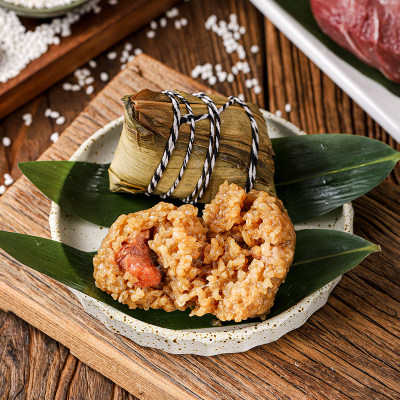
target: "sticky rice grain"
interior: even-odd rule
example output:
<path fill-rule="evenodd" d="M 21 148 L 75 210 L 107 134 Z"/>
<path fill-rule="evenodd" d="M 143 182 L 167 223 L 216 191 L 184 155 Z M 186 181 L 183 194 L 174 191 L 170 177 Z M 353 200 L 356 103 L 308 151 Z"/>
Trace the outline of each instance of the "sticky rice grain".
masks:
<path fill-rule="evenodd" d="M 110 229 L 94 259 L 94 276 L 98 287 L 108 293 L 115 299 L 133 308 L 153 308 L 167 311 L 191 309 L 191 315 L 201 316 L 210 313 L 223 321 L 232 320 L 239 322 L 248 318 L 266 315 L 273 305 L 275 296 L 279 286 L 285 278 L 294 255 L 295 239 L 294 228 L 280 200 L 264 192 L 252 191 L 247 194 L 238 185 L 223 183 L 213 201 L 205 207 L 202 219 L 197 216 L 198 209 L 191 205 L 177 206 L 162 202 L 150 209 L 127 215 L 120 216 Z M 136 277 L 122 269 L 117 260 L 123 244 L 130 241 L 147 229 L 151 233 L 148 244 L 162 273 L 161 283 L 156 287 L 140 288 Z"/>

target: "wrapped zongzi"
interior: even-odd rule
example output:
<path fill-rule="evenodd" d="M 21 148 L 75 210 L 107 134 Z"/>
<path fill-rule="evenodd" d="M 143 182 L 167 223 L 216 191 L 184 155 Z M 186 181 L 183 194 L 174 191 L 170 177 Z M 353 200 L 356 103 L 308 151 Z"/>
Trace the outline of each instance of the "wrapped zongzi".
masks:
<path fill-rule="evenodd" d="M 254 128 L 258 130 L 259 143 L 256 161 L 257 172 L 254 183 L 254 188 L 275 195 L 273 180 L 274 171 L 273 152 L 265 121 L 260 111 L 255 105 L 232 101 L 216 118 L 219 124 L 209 116 L 213 106 L 208 99 L 218 108 L 224 107 L 230 99 L 220 96 L 201 96 L 180 92 L 156 92 L 146 89 L 134 95 L 124 97 L 125 117 L 121 137 L 112 163 L 109 170 L 111 191 L 141 193 L 147 192 L 152 180 L 159 170 L 161 161 L 165 155 L 177 116 L 176 111 L 180 114 L 177 138 L 173 149 L 170 153 L 168 163 L 152 193 L 159 195 L 167 194 L 179 175 L 185 160 L 187 165 L 175 190 L 171 193 L 171 197 L 209 203 L 216 193 L 220 184 L 227 180 L 245 188 L 248 181 L 249 169 L 254 151 Z M 212 164 L 212 154 L 215 155 L 215 165 L 209 178 L 201 180 L 204 173 L 204 166 L 207 161 Z M 219 146 L 215 154 L 215 144 L 209 137 L 213 128 L 220 129 Z M 192 111 L 195 121 L 193 119 L 194 139 L 190 157 L 187 157 L 192 130 L 192 121 L 188 110 Z M 171 97 L 177 100 L 178 110 L 174 110 Z M 208 148 L 214 145 L 214 153 L 210 153 Z M 198 184 L 198 192 L 204 191 L 200 196 L 195 192 Z M 249 117 L 250 113 L 254 122 Z"/>

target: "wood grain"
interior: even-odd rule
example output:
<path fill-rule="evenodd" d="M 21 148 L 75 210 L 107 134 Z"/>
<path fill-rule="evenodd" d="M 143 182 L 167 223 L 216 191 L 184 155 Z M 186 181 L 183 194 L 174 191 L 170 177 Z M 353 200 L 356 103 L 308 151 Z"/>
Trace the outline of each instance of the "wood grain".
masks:
<path fill-rule="evenodd" d="M 264 392 L 265 381 L 262 372 L 266 368 L 273 372 L 271 379 L 273 389 L 294 397 L 309 394 L 328 398 L 333 394 L 339 398 L 354 398 L 358 395 L 389 397 L 396 394 L 398 366 L 390 361 L 396 350 L 380 347 L 385 340 L 395 340 L 398 323 L 388 311 L 383 316 L 379 309 L 366 301 L 364 292 L 374 290 L 374 298 L 381 297 L 388 310 L 395 311 L 399 302 L 387 296 L 377 282 L 368 291 L 362 277 L 371 260 L 346 276 L 327 307 L 313 317 L 311 323 L 271 345 L 261 347 L 243 354 L 211 357 L 175 356 L 138 346 L 122 337 L 114 335 L 85 313 L 72 295 L 60 285 L 5 256 L 3 262 L 8 268 L 0 271 L 0 294 L 1 304 L 70 348 L 73 354 L 135 395 L 144 398 L 213 398 L 217 394 L 225 398 L 256 398 Z M 41 159 L 65 159 L 94 131 L 120 114 L 121 108 L 118 94 L 145 88 L 179 87 L 184 90 L 201 90 L 202 86 L 145 56 L 140 56 L 110 84 L 69 127 L 57 144 L 44 153 Z M 1 228 L 48 236 L 46 217 L 50 203 L 22 177 L 3 197 L 0 215 Z M 318 386 L 306 387 L 303 382 L 311 377 L 320 382 Z M 376 255 L 373 265 L 374 275 L 381 276 Z M 25 208 L 27 200 L 36 206 L 29 211 Z M 383 320 L 390 323 L 391 329 L 381 327 Z M 348 305 L 356 297 L 358 304 Z M 364 351 L 368 351 L 369 358 L 362 357 Z M 345 394 L 339 390 L 344 384 L 346 388 Z M 357 330 L 363 325 L 363 335 Z M 329 372 L 336 368 L 342 373 Z M 296 365 L 305 364 L 300 371 Z M 375 207 L 375 216 L 381 206 Z M 396 232 L 400 238 L 399 223 Z M 360 392 L 359 384 L 365 386 Z M 290 375 L 290 386 L 286 381 Z M 326 323 L 330 329 L 323 328 Z"/>
<path fill-rule="evenodd" d="M 386 182 L 355 203 L 355 232 L 382 246 L 383 251 L 372 256 L 345 276 L 331 296 L 327 305 L 312 317 L 304 326 L 274 343 L 237 355 L 227 355 L 208 358 L 193 356 L 174 356 L 148 349 L 126 347 L 123 339 L 115 346 L 139 356 L 138 365 L 150 365 L 152 372 L 159 373 L 159 366 L 172 385 L 184 386 L 199 398 L 250 399 L 256 398 L 277 399 L 399 399 L 399 312 L 400 220 L 399 165 Z M 165 31 L 158 30 L 155 40 L 147 39 L 143 29 L 127 40 L 172 67 L 189 75 L 194 66 L 208 62 L 219 63 L 227 71 L 235 61 L 234 56 L 226 54 L 221 41 L 215 34 L 204 29 L 204 21 L 212 14 L 227 21 L 231 12 L 237 13 L 240 23 L 248 28 L 245 40 L 253 76 L 263 83 L 264 92 L 257 96 L 245 86 L 245 76 L 239 73 L 233 84 L 218 83 L 214 88 L 225 94 L 243 93 L 246 98 L 274 111 L 280 109 L 284 116 L 310 133 L 323 131 L 353 133 L 375 137 L 398 149 L 398 145 L 372 120 L 246 1 L 232 0 L 217 2 L 210 0 L 195 0 L 179 5 L 180 15 L 189 19 L 189 26 L 177 32 L 170 20 Z M 0 312 L 0 378 L 0 398 L 39 398 L 36 393 L 47 393 L 50 398 L 130 399 L 134 397 L 80 361 L 66 348 L 10 313 Z M 16 162 L 35 158 L 50 144 L 49 137 L 52 132 L 69 124 L 94 95 L 88 97 L 83 93 L 64 93 L 59 84 L 0 122 L 0 136 L 12 137 L 12 145 L 6 149 L 0 146 L 0 172 L 9 172 L 16 178 L 19 174 Z M 46 221 L 48 208 L 36 209 L 15 221 L 8 220 L 14 208 L 1 205 L 0 212 L 9 227 L 20 232 L 36 231 L 43 236 L 48 234 Z M 101 108 L 107 114 L 104 118 L 89 106 L 87 118 L 74 129 L 78 139 L 66 142 L 68 147 L 78 145 L 80 135 L 87 129 L 93 129 L 113 115 L 107 100 Z M 47 286 L 40 287 L 38 278 L 29 270 L 6 259 L 6 264 L 17 269 L 15 275 L 17 282 L 28 277 L 32 280 L 32 288 L 26 294 L 46 298 Z M 99 66 L 93 73 L 97 77 L 104 70 L 114 77 L 120 67 L 102 55 L 96 59 Z M 42 114 L 47 106 L 60 111 L 67 117 L 67 123 L 60 128 Z M 46 203 L 38 192 L 32 191 L 28 202 L 20 195 L 16 196 L 14 207 L 27 209 L 27 203 Z M 23 112 L 32 112 L 35 120 L 30 128 L 20 123 Z M 61 301 L 72 307 L 74 299 L 60 286 Z M 142 393 L 140 386 L 135 386 L 135 394 L 141 398 L 156 398 L 154 393 Z M 248 51 L 251 44 L 257 44 L 262 51 L 253 55 Z M 95 81 L 95 94 L 103 88 L 105 83 Z M 294 110 L 286 115 L 283 107 L 289 102 Z M 113 48 L 120 53 L 124 47 L 122 42 Z M 68 157 L 68 153 L 60 150 L 56 157 Z M 36 364 L 49 366 L 42 373 Z M 5 274 L 2 257 L 0 273 Z M 78 325 L 83 321 L 77 312 Z M 89 322 L 88 329 L 95 329 Z M 32 323 L 37 322 L 33 314 Z"/>
<path fill-rule="evenodd" d="M 380 126 L 342 91 L 320 70 L 266 19 L 266 26 L 265 32 L 266 50 L 273 49 L 267 58 L 267 75 L 269 95 L 269 110 L 273 112 L 280 111 L 283 117 L 301 128 L 308 133 L 343 133 L 367 136 L 384 142 L 400 152 L 400 144 L 390 137 Z M 400 166 L 398 164 L 387 180 L 400 185 Z M 292 109 L 289 113 L 285 112 L 285 104 L 290 104 Z"/>
<path fill-rule="evenodd" d="M 112 6 L 103 1 L 102 6 L 102 12 L 98 14 L 90 13 L 81 17 L 80 23 L 73 26 L 73 35 L 61 39 L 61 44 L 50 46 L 49 50 L 39 58 L 31 62 L 20 74 L 0 85 L 0 119 L 31 99 L 69 74 L 81 65 L 116 43 L 161 14 L 180 0 L 119 0 L 118 4 Z"/>

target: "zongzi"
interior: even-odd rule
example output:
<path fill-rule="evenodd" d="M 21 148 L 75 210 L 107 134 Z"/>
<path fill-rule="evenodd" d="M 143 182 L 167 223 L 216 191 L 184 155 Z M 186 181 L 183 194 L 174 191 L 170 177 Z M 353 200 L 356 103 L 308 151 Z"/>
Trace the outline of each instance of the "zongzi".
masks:
<path fill-rule="evenodd" d="M 145 89 L 131 96 L 124 96 L 125 116 L 121 137 L 109 170 L 110 184 L 111 191 L 137 193 L 147 192 L 150 184 L 158 172 L 162 161 L 167 151 L 169 158 L 168 163 L 152 193 L 163 196 L 173 187 L 182 170 L 182 166 L 186 163 L 184 172 L 170 197 L 185 199 L 195 198 L 195 202 L 209 203 L 216 193 L 220 184 L 227 180 L 244 188 L 248 182 L 254 147 L 254 128 L 258 129 L 256 163 L 257 172 L 255 176 L 254 188 L 275 195 L 273 180 L 274 171 L 273 152 L 265 121 L 259 109 L 253 104 L 234 102 L 224 109 L 230 99 L 220 96 L 202 96 L 179 92 L 161 93 Z M 213 163 L 210 153 L 210 146 L 217 147 L 214 169 L 210 173 L 209 182 L 206 177 L 201 182 L 205 165 Z M 177 137 L 173 150 L 167 148 L 170 147 L 172 128 L 178 119 Z M 223 110 L 214 120 L 210 117 L 213 105 Z M 196 184 L 201 195 L 195 196 Z M 210 140 L 215 126 L 215 139 Z M 170 102 L 176 99 L 177 109 Z M 190 157 L 188 157 L 188 149 L 192 145 Z M 190 111 L 194 117 L 192 121 Z"/>
<path fill-rule="evenodd" d="M 268 313 L 273 305 L 275 296 L 281 283 L 285 278 L 294 255 L 295 241 L 294 228 L 280 200 L 262 191 L 252 190 L 246 194 L 239 186 L 225 182 L 220 187 L 215 199 L 205 207 L 202 219 L 197 216 L 197 208 L 189 204 L 178 207 L 169 203 L 161 202 L 150 209 L 119 217 L 111 227 L 94 259 L 94 277 L 97 286 L 115 299 L 131 308 L 160 309 L 167 311 L 191 309 L 191 315 L 201 316 L 210 312 L 222 321 L 233 320 L 237 322 Z"/>

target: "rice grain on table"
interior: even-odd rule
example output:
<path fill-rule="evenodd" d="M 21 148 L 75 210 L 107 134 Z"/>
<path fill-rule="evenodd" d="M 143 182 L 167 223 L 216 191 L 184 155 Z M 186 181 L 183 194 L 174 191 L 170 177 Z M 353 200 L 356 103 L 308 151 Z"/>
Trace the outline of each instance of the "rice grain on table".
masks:
<path fill-rule="evenodd" d="M 64 116 L 61 116 L 57 118 L 55 122 L 56 122 L 57 125 L 62 125 L 64 124 L 66 120 Z"/>
<path fill-rule="evenodd" d="M 107 72 L 101 72 L 100 77 L 101 80 L 104 81 L 104 82 L 109 80 L 109 76 Z"/>
<path fill-rule="evenodd" d="M 87 95 L 91 95 L 94 91 L 94 87 L 91 85 L 90 85 L 86 88 L 85 92 Z"/>
<path fill-rule="evenodd" d="M 59 138 L 59 133 L 57 132 L 55 132 L 50 135 L 50 140 L 54 143 L 56 143 L 57 142 Z"/>
<path fill-rule="evenodd" d="M 49 22 L 44 22 L 40 23 L 32 30 L 27 29 L 15 12 L 0 8 L 0 39 L 2 43 L 0 77 L 0 82 L 4 83 L 20 74 L 21 71 L 32 61 L 46 53 L 51 45 L 57 45 L 61 42 L 60 37 L 66 37 L 71 35 L 71 29 L 73 24 L 80 20 L 81 16 L 90 12 L 98 13 L 102 10 L 98 4 L 100 0 L 91 0 L 91 1 L 70 12 L 63 17 L 53 19 Z M 64 3 L 65 1 L 72 2 L 69 0 L 54 0 L 53 2 L 40 0 L 5 0 L 10 3 L 17 4 L 31 8 L 44 5 L 53 6 L 60 2 Z"/>
<path fill-rule="evenodd" d="M 151 39 L 155 38 L 156 34 L 155 32 L 156 31 L 150 30 L 146 32 L 146 37 L 150 39 Z"/>
<path fill-rule="evenodd" d="M 10 186 L 14 181 L 14 180 L 10 174 L 6 173 L 4 175 L 4 185 L 6 186 Z"/>
<path fill-rule="evenodd" d="M 2 139 L 2 143 L 4 147 L 9 147 L 11 144 L 11 139 L 8 137 L 3 137 Z"/>

